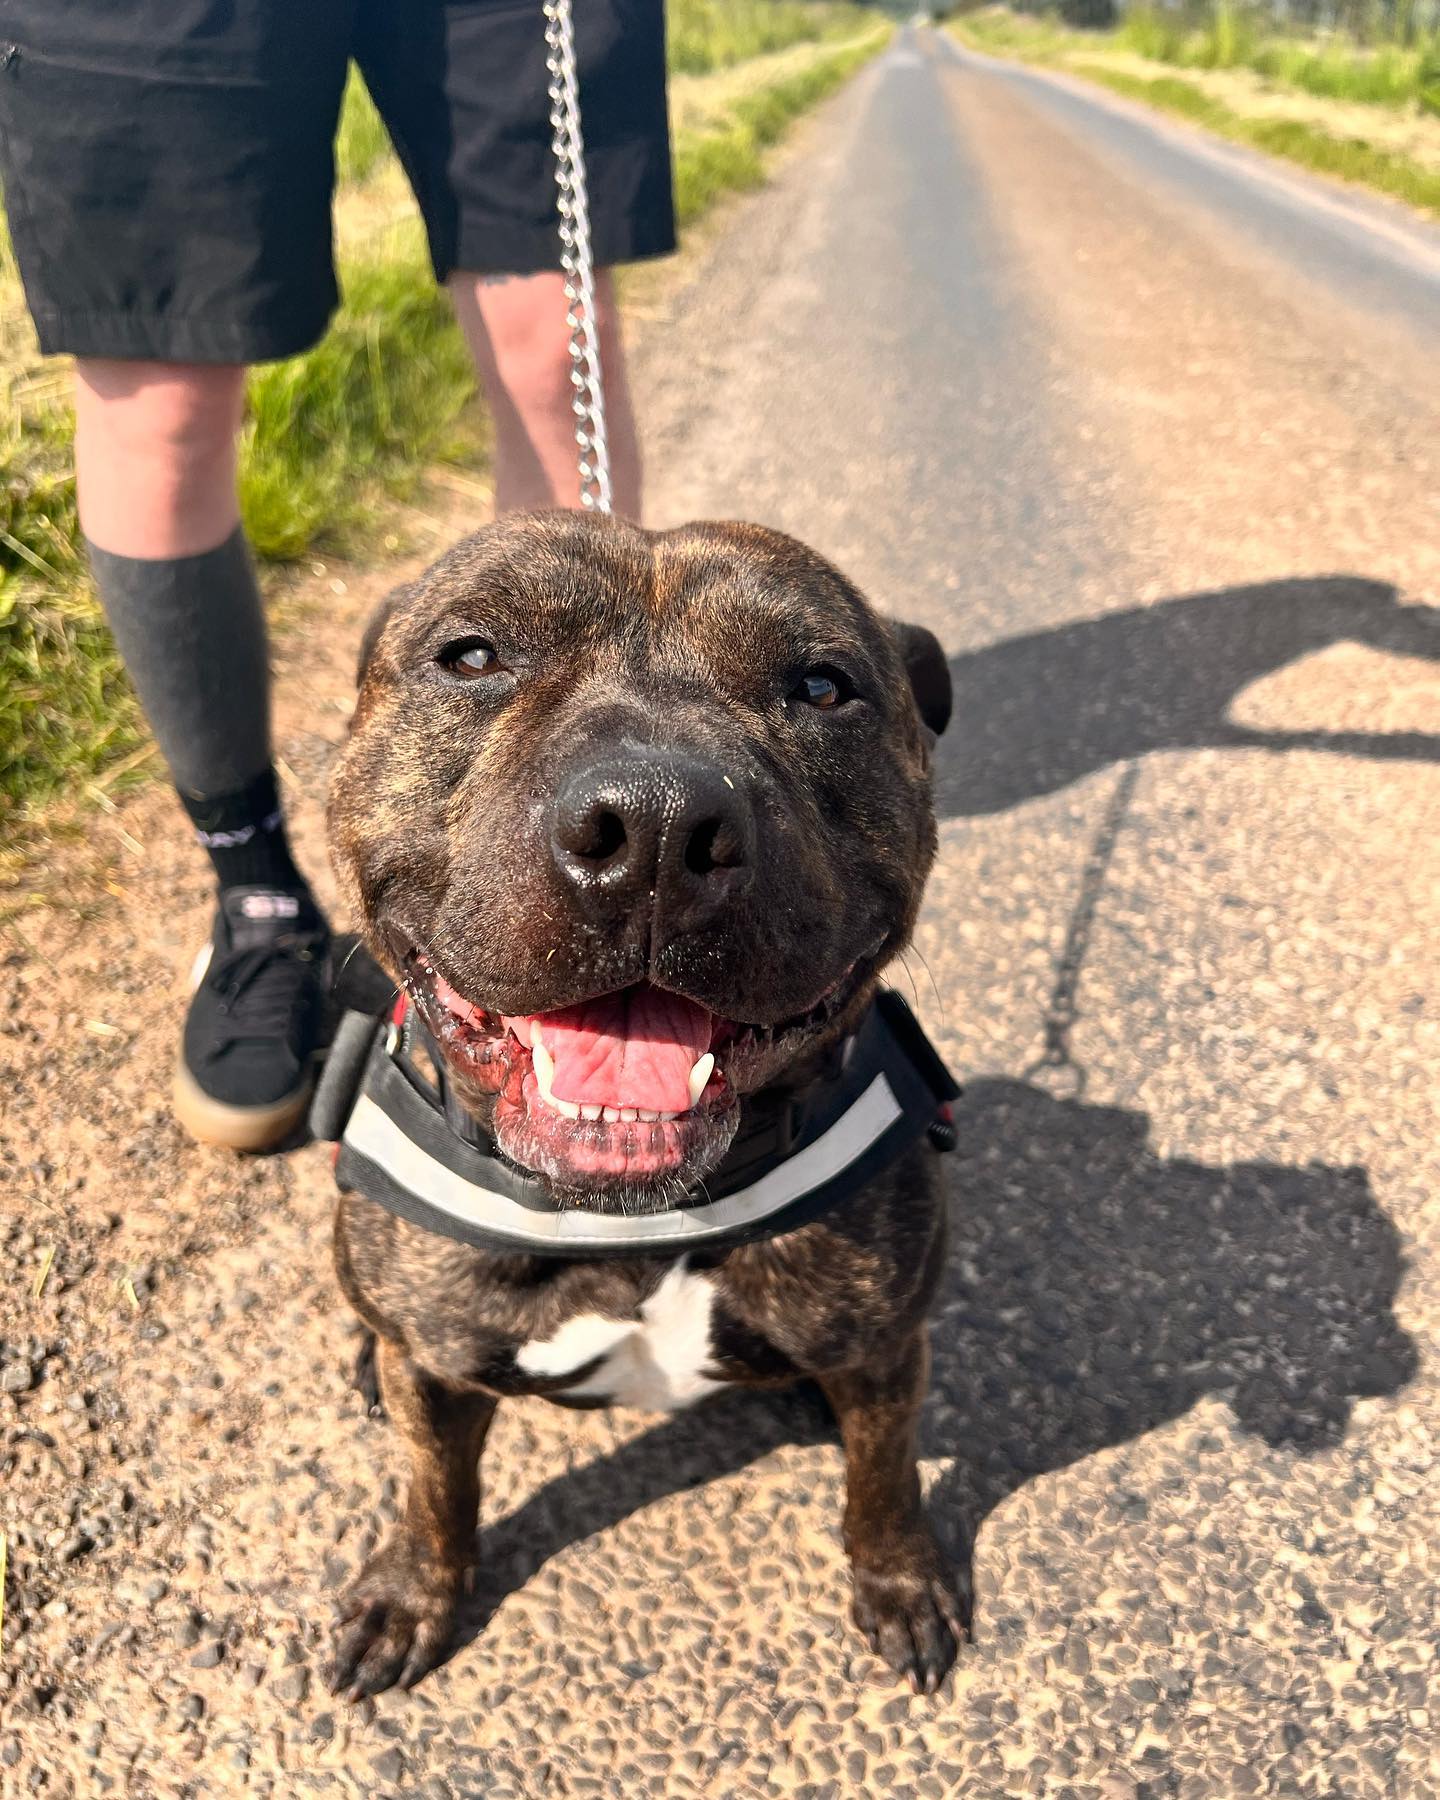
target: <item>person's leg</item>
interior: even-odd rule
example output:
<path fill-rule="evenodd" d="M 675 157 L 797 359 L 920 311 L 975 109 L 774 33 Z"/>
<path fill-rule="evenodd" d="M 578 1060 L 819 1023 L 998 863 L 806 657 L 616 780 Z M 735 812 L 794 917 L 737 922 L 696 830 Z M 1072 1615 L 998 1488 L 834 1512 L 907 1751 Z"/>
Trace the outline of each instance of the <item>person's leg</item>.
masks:
<path fill-rule="evenodd" d="M 233 365 L 182 365 L 80 358 L 76 371 L 77 499 L 94 575 L 114 636 L 187 812 L 216 873 L 219 892 L 216 925 L 187 1021 L 176 1093 L 178 1116 L 197 1136 L 237 1148 L 262 1148 L 290 1131 L 303 1113 L 320 1019 L 318 969 L 326 934 L 307 885 L 290 856 L 270 752 L 268 660 L 264 616 L 249 552 L 240 528 L 236 490 L 236 441 L 243 401 L 244 368 Z"/>
<path fill-rule="evenodd" d="M 118 647 L 181 796 L 210 852 L 221 887 L 260 882 L 305 893 L 278 820 L 270 749 L 268 660 L 264 617 L 254 571 L 240 527 L 236 481 L 236 443 L 243 403 L 245 370 L 235 365 L 179 365 L 81 358 L 76 365 L 76 458 L 78 506 L 95 578 Z"/>
<path fill-rule="evenodd" d="M 75 369 L 77 487 L 81 524 L 90 542 L 113 554 L 137 558 L 190 557 L 224 544 L 240 523 L 236 484 L 237 440 L 243 405 L 245 369 L 237 365 L 176 364 L 80 357 Z"/>
<path fill-rule="evenodd" d="M 580 498 L 554 161 L 543 22 L 534 6 L 473 5 L 473 0 L 440 0 L 422 9 L 396 7 L 391 0 L 359 0 L 356 58 L 411 180 L 425 220 L 435 272 L 448 286 L 495 415 L 497 510 L 577 504 Z M 589 182 L 589 200 L 615 509 L 636 518 L 640 507 L 640 468 L 610 267 L 670 252 L 675 240 L 666 97 L 663 0 L 588 0 L 576 13 L 576 42 Z"/>
<path fill-rule="evenodd" d="M 447 285 L 479 373 L 495 424 L 496 512 L 579 505 L 579 485 L 564 278 L 557 270 L 524 275 L 452 274 Z M 641 467 L 613 284 L 608 270 L 597 276 L 597 306 L 614 510 L 637 521 L 641 512 Z"/>
<path fill-rule="evenodd" d="M 170 0 L 5 0 L 6 35 L 15 38 L 0 85 L 0 161 L 10 235 L 42 351 L 77 358 L 78 495 L 97 585 L 143 705 L 217 875 L 219 895 L 207 965 L 189 1006 L 176 1092 L 179 1116 L 199 1137 L 256 1149 L 281 1141 L 302 1112 L 322 1031 L 326 932 L 286 846 L 269 752 L 268 675 L 262 610 L 236 507 L 235 448 L 246 364 L 296 355 L 318 339 L 338 295 L 330 259 L 333 145 L 354 22 L 355 0 L 254 0 L 244 6 L 177 9 Z"/>

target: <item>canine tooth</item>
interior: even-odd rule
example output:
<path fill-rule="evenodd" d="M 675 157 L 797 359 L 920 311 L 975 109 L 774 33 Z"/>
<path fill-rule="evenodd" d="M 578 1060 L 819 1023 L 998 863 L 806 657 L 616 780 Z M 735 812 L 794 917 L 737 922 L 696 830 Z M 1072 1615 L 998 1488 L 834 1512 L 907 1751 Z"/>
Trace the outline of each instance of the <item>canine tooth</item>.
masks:
<path fill-rule="evenodd" d="M 581 1105 L 581 1116 L 587 1120 L 600 1120 L 604 1108 L 598 1104 L 587 1103 Z"/>
<path fill-rule="evenodd" d="M 542 1043 L 536 1042 L 533 1047 L 532 1058 L 538 1087 L 542 1101 L 568 1119 L 578 1120 L 582 1114 L 579 1104 L 560 1099 L 553 1094 L 554 1060 Z"/>
<path fill-rule="evenodd" d="M 543 1043 L 540 1023 L 532 1020 L 530 1034 L 530 1042 L 532 1049 L 543 1048 Z"/>
<path fill-rule="evenodd" d="M 698 1104 L 715 1066 L 715 1059 L 712 1053 L 706 1052 L 693 1066 L 689 1076 L 688 1085 L 690 1105 L 692 1109 Z"/>

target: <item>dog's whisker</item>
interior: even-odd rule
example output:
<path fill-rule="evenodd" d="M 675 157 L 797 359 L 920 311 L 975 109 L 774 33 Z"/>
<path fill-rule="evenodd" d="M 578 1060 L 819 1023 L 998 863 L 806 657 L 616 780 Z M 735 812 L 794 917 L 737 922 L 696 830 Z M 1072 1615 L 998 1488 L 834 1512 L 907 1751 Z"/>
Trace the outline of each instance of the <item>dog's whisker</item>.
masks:
<path fill-rule="evenodd" d="M 927 959 L 922 951 L 912 944 L 906 954 L 914 954 L 919 960 L 927 976 L 939 1015 L 942 1028 L 948 1028 L 948 1010 L 946 1002 Z"/>

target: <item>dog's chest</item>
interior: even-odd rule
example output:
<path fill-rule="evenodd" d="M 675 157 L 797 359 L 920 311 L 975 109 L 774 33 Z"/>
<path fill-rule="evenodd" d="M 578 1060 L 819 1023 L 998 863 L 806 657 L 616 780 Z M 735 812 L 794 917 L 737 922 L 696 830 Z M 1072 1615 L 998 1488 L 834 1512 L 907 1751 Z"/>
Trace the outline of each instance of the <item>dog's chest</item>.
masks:
<path fill-rule="evenodd" d="M 550 1338 L 525 1343 L 514 1355 L 519 1370 L 552 1382 L 572 1373 L 576 1378 L 557 1389 L 566 1399 L 601 1399 L 648 1410 L 671 1410 L 686 1406 L 724 1383 L 713 1364 L 712 1323 L 716 1288 L 710 1279 L 689 1271 L 683 1257 L 668 1270 L 658 1287 L 639 1307 L 636 1319 L 616 1319 L 593 1313 L 579 1314 L 565 1321 Z"/>

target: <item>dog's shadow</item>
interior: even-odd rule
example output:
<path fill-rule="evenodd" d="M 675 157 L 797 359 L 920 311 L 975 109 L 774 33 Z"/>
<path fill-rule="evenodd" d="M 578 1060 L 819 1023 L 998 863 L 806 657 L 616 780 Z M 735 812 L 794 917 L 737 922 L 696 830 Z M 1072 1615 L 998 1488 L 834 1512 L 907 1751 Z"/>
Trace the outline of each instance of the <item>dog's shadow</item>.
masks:
<path fill-rule="evenodd" d="M 952 1240 L 933 1325 L 934 1365 L 920 1448 L 942 1468 L 928 1503 L 937 1532 L 964 1569 L 982 1519 L 1021 1483 L 1182 1416 L 1205 1393 L 1224 1393 L 1245 1430 L 1305 1453 L 1341 1437 L 1355 1397 L 1395 1393 L 1416 1372 L 1416 1351 L 1392 1311 L 1402 1268 L 1399 1239 L 1360 1168 L 1244 1163 L 1221 1167 L 1155 1156 L 1144 1114 L 1056 1099 L 1019 1080 L 980 1080 L 957 1109 L 960 1149 L 948 1160 Z M 482 1535 L 480 1582 L 460 1639 L 473 1638 L 500 1600 L 560 1550 L 614 1525 L 648 1504 L 747 1465 L 783 1445 L 834 1439 L 833 1423 L 815 1389 L 731 1394 L 666 1422 L 591 1465 L 556 1477 Z"/>

